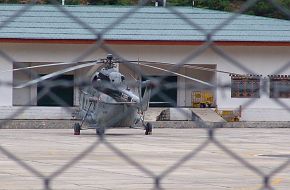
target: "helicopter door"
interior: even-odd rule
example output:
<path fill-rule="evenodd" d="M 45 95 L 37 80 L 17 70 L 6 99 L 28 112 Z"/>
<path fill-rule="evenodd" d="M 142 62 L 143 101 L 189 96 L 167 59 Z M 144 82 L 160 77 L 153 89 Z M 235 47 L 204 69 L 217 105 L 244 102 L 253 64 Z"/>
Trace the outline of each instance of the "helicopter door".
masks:
<path fill-rule="evenodd" d="M 167 76 L 163 81 L 166 86 L 162 86 L 158 89 L 159 91 L 160 92 L 156 94 L 151 97 L 150 100 L 149 107 L 176 107 L 177 105 L 177 76 Z M 155 80 L 159 81 L 160 79 L 164 77 L 165 76 L 144 76 L 143 78 L 142 76 L 142 81 L 149 80 Z M 143 96 L 145 88 L 143 88 L 142 91 L 142 96 Z M 153 88 L 151 94 L 154 93 L 155 90 Z"/>

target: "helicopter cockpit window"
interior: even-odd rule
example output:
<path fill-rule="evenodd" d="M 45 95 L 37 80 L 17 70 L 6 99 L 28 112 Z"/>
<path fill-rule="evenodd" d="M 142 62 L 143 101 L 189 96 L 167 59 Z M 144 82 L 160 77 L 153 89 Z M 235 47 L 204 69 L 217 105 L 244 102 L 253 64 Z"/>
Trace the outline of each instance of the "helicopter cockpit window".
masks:
<path fill-rule="evenodd" d="M 95 75 L 92 81 L 93 82 L 97 81 L 99 78 L 99 76 L 97 75 Z"/>
<path fill-rule="evenodd" d="M 107 76 L 101 73 L 99 73 L 98 78 L 102 80 L 110 81 L 110 78 Z"/>

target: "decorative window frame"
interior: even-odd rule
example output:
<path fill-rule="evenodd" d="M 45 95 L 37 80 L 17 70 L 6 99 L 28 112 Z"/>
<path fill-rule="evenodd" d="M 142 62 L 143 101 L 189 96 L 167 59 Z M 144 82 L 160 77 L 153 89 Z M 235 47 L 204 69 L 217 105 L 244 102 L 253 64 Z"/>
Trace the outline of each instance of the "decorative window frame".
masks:
<path fill-rule="evenodd" d="M 269 93 L 270 98 L 290 98 L 290 75 L 268 75 L 269 79 L 270 86 Z"/>
<path fill-rule="evenodd" d="M 260 98 L 260 84 L 262 75 L 246 75 L 230 74 L 231 78 L 231 98 Z"/>

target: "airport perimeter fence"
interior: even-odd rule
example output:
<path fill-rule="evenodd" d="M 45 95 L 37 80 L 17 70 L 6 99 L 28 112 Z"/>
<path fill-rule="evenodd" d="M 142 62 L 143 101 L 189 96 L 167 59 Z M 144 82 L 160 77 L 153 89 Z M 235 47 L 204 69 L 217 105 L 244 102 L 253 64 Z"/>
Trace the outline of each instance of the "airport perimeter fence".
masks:
<path fill-rule="evenodd" d="M 219 137 L 214 134 L 217 129 L 199 121 L 198 126 L 207 130 L 207 139 L 203 143 L 196 147 L 189 153 L 185 155 L 173 165 L 160 174 L 156 175 L 129 155 L 124 151 L 119 149 L 112 143 L 107 140 L 105 135 L 96 136 L 96 141 L 90 146 L 86 148 L 78 155 L 70 160 L 51 175 L 46 175 L 40 172 L 38 169 L 31 166 L 7 148 L 0 144 L 0 150 L 1 154 L 6 156 L 31 173 L 37 178 L 43 179 L 43 189 L 53 189 L 51 184 L 55 178 L 61 175 L 68 169 L 73 167 L 87 155 L 96 149 L 101 144 L 111 150 L 128 163 L 142 172 L 152 178 L 154 189 L 162 189 L 162 185 L 164 178 L 178 169 L 182 165 L 188 161 L 194 159 L 196 155 L 203 151 L 209 144 L 213 144 L 226 154 L 241 164 L 247 169 L 261 177 L 263 183 L 260 189 L 275 189 L 271 186 L 270 182 L 274 176 L 290 165 L 290 158 L 269 173 L 265 173 L 242 157 L 237 154 L 225 145 L 219 141 Z M 245 66 L 240 62 L 232 57 L 215 43 L 213 36 L 237 18 L 256 4 L 259 0 L 247 0 L 241 7 L 241 8 L 229 17 L 225 19 L 213 29 L 209 31 L 204 29 L 193 20 L 189 19 L 180 12 L 175 7 L 167 6 L 164 9 L 184 20 L 188 25 L 204 34 L 206 40 L 191 54 L 181 60 L 169 69 L 173 73 L 190 61 L 195 59 L 205 51 L 210 49 L 227 61 L 247 73 L 255 74 L 255 72 Z M 112 23 L 108 23 L 108 27 L 99 32 L 89 24 L 72 13 L 64 6 L 61 5 L 54 0 L 49 0 L 55 9 L 64 14 L 83 28 L 89 31 L 95 35 L 95 45 L 74 58 L 73 62 L 83 61 L 87 55 L 100 48 L 109 54 L 112 54 L 126 64 L 126 58 L 124 58 L 115 51 L 105 44 L 105 40 L 103 37 L 106 33 L 114 29 L 119 23 L 128 18 L 143 7 L 148 2 L 140 1 L 138 5 L 133 7 Z M 46 83 L 45 88 L 38 94 L 37 98 L 41 98 L 44 95 L 48 95 L 61 105 L 66 104 L 56 95 L 49 90 L 56 85 L 62 85 L 66 86 L 77 85 L 87 85 L 86 81 L 80 81 L 79 84 L 63 82 L 58 82 L 58 84 Z M 11 17 L 1 20 L 0 27 L 0 31 L 6 27 L 17 18 L 36 5 L 33 0 L 31 3 L 21 6 L 21 8 L 11 14 Z M 290 14 L 289 9 L 285 8 L 275 0 L 268 0 L 266 1 L 290 19 Z M 19 61 L 14 59 L 14 57 L 1 50 L 0 53 L 1 58 L 19 67 L 23 67 Z M 9 121 L 25 111 L 26 107 L 23 106 L 7 119 L 0 122 L 1 126 L 9 125 Z M 154 84 L 158 86 L 151 91 L 153 95 L 158 93 L 166 101 L 171 102 L 170 98 L 165 94 L 160 93 L 158 84 L 164 84 L 159 82 L 165 78 L 161 78 Z M 116 122 L 120 119 L 127 116 L 127 113 L 123 113 L 112 119 L 112 123 Z M 273 99 L 282 107 L 290 111 L 290 108 L 278 99 Z M 219 83 L 212 88 L 231 88 L 230 80 L 228 84 L 220 86 Z M 288 63 L 281 68 L 277 68 L 277 72 L 279 72 L 290 67 L 290 59 Z M 245 108 L 257 100 L 253 98 L 241 106 Z M 14 85 L 1 80 L 1 86 L 10 85 Z M 263 88 L 262 86 L 262 93 L 269 93 Z M 31 73 L 37 77 L 38 73 Z M 142 69 L 137 70 L 142 74 Z M 132 67 L 128 63 L 127 67 Z M 26 104 L 30 105 L 31 101 Z M 280 73 L 273 73 L 275 75 Z M 25 70 L 25 72 L 31 72 Z"/>

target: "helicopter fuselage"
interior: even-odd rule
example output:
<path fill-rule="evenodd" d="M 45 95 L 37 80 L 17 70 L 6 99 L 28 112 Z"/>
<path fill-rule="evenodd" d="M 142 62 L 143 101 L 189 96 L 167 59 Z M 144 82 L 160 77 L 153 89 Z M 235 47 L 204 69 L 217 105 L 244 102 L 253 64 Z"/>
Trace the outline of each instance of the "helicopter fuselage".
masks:
<path fill-rule="evenodd" d="M 138 114 L 138 108 L 136 102 L 130 102 L 125 100 L 125 96 L 123 102 L 118 102 L 113 98 L 93 88 L 89 87 L 80 91 L 80 109 L 76 115 L 77 119 L 85 118 L 85 120 L 88 124 L 90 128 L 97 128 L 101 127 L 105 128 L 118 127 L 133 127 L 138 120 L 139 120 L 141 115 Z"/>
<path fill-rule="evenodd" d="M 143 84 L 145 88 L 143 97 L 141 97 L 141 90 L 139 90 L 139 97 L 131 91 L 126 84 L 124 75 L 119 72 L 111 57 L 108 57 L 105 62 L 105 66 L 100 71 L 95 73 L 91 78 L 91 85 L 80 90 L 79 109 L 75 115 L 76 119 L 80 119 L 82 120 L 81 124 L 75 124 L 74 128 L 76 136 L 80 134 L 81 127 L 84 122 L 88 123 L 88 128 L 95 128 L 98 135 L 104 133 L 104 129 L 116 127 L 134 127 L 140 121 L 144 122 L 144 111 L 147 110 L 149 103 L 151 89 L 150 81 L 139 82 L 139 89 L 141 89 Z M 149 126 L 146 130 L 147 133 L 151 133 L 153 128 Z"/>

